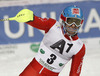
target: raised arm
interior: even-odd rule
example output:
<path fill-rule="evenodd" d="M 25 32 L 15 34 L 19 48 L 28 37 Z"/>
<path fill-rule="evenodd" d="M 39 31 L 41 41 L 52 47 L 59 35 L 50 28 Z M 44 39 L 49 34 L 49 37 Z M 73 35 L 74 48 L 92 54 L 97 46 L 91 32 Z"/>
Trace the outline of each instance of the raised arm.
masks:
<path fill-rule="evenodd" d="M 28 24 L 36 28 L 41 30 L 45 30 L 45 32 L 49 32 L 47 31 L 55 24 L 56 20 L 49 18 L 44 18 L 38 17 L 34 15 L 34 20 L 33 21 L 25 22 Z"/>

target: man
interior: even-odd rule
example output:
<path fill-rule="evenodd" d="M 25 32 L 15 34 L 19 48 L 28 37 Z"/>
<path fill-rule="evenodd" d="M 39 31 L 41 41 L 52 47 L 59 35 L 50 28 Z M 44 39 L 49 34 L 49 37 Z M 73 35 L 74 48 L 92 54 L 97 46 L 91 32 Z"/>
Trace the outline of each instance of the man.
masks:
<path fill-rule="evenodd" d="M 58 76 L 59 74 L 62 70 L 65 65 L 66 64 L 72 59 L 71 69 L 70 71 L 70 75 L 68 76 L 80 76 L 81 69 L 84 55 L 85 55 L 85 46 L 79 38 L 77 34 L 80 27 L 82 26 L 83 22 L 83 16 L 82 11 L 79 7 L 73 6 L 68 6 L 70 7 L 66 7 L 61 14 L 60 19 L 61 17 L 61 23 L 51 18 L 41 18 L 34 15 L 33 12 L 27 9 L 25 9 L 21 10 L 19 14 L 17 15 L 18 19 L 17 17 L 16 21 L 21 22 L 25 22 L 30 25 L 38 29 L 46 31 L 43 39 L 41 42 L 40 49 L 39 47 L 38 53 L 35 57 L 25 69 L 20 75 L 21 76 Z M 25 13 L 26 12 L 28 13 Z"/>

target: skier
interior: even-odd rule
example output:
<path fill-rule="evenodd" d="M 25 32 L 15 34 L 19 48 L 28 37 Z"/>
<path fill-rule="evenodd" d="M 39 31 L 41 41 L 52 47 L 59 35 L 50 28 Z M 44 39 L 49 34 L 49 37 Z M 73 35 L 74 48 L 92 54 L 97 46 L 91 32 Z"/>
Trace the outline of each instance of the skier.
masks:
<path fill-rule="evenodd" d="M 37 17 L 33 12 L 33 11 L 26 9 L 21 10 L 17 19 L 17 22 L 24 22 L 29 25 L 38 29 L 46 31 L 42 41 L 41 42 L 39 49 L 37 54 L 30 63 L 24 70 L 20 75 L 21 76 L 58 76 L 60 72 L 61 72 L 65 65 L 66 64 L 72 59 L 71 67 L 69 76 L 80 76 L 83 60 L 85 53 L 85 45 L 80 39 L 77 34 L 79 29 L 83 24 L 84 21 L 83 16 L 82 10 L 79 7 L 75 6 L 69 6 L 65 8 L 61 14 L 60 18 L 61 20 L 61 22 L 56 21 L 55 19 L 49 18 L 45 18 Z"/>

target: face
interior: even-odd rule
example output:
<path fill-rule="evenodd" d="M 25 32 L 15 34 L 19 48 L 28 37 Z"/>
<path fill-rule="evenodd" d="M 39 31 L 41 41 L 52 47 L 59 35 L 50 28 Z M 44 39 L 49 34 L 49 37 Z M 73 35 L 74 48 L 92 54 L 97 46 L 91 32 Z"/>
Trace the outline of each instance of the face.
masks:
<path fill-rule="evenodd" d="M 70 25 L 70 27 L 67 23 L 66 25 L 66 32 L 67 30 L 68 34 L 73 35 L 78 31 L 79 27 L 78 27 L 74 24 Z"/>
<path fill-rule="evenodd" d="M 66 21 L 61 22 L 65 25 L 64 26 L 66 33 L 67 33 L 72 36 L 76 34 L 78 31 L 81 25 L 81 21 L 83 20 L 76 18 L 66 18 Z"/>

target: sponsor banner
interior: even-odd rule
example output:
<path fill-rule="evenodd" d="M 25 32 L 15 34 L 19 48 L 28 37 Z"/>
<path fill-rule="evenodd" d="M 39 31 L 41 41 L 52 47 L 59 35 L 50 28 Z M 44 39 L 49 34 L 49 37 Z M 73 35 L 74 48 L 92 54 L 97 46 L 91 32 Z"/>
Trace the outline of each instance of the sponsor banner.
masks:
<path fill-rule="evenodd" d="M 18 12 L 24 8 L 27 8 L 35 12 L 34 13 L 34 14 L 40 17 L 50 17 L 55 19 L 59 21 L 59 17 L 63 9 L 67 6 L 73 5 L 73 4 L 78 6 L 83 10 L 84 16 L 84 24 L 81 29 L 80 27 L 79 33 L 79 37 L 82 38 L 91 38 L 100 37 L 100 28 L 99 24 L 100 24 L 99 16 L 100 12 L 99 7 L 100 1 L 96 2 L 83 2 L 67 3 L 52 4 L 48 4 L 32 5 L 21 6 L 7 7 L 1 7 L 0 9 L 1 13 L 0 11 L 0 16 L 1 20 L 3 18 L 7 18 L 15 16 Z M 5 22 L 0 22 L 0 44 L 9 44 L 20 43 L 35 42 L 39 42 L 41 41 L 43 37 L 43 33 L 37 29 L 30 26 L 24 23 L 19 23 L 15 21 L 3 21 Z"/>

